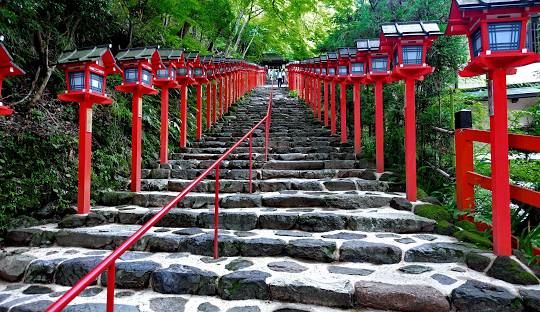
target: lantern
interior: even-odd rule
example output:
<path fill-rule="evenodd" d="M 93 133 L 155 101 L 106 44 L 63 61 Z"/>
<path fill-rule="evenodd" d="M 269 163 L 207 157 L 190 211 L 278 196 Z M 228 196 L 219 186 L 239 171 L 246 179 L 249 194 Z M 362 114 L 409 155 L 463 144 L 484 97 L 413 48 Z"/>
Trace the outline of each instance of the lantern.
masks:
<path fill-rule="evenodd" d="M 154 84 L 161 89 L 161 112 L 160 143 L 160 164 L 164 165 L 168 163 L 168 129 L 169 93 L 169 89 L 181 88 L 176 79 L 177 73 L 177 67 L 183 54 L 182 50 L 170 49 L 158 49 L 159 53 L 161 57 L 162 65 L 158 61 L 157 63 L 156 76 L 155 74 Z"/>
<path fill-rule="evenodd" d="M 206 128 L 209 129 L 211 128 L 212 120 L 212 87 L 214 75 L 213 70 L 214 72 L 214 61 L 212 56 L 205 56 L 202 60 L 203 65 L 206 69 L 206 88 L 205 86 L 206 94 Z"/>
<path fill-rule="evenodd" d="M 510 190 L 509 179 L 508 154 L 509 149 L 506 74 L 515 72 L 517 67 L 540 61 L 540 56 L 534 50 L 530 52 L 529 47 L 536 48 L 537 42 L 537 19 L 536 15 L 531 21 L 531 15 L 536 14 L 540 11 L 540 4 L 536 1 L 514 0 L 485 1 L 471 0 L 453 0 L 446 31 L 446 35 L 467 35 L 469 43 L 470 60 L 466 66 L 459 74 L 463 77 L 469 77 L 487 74 L 488 84 L 490 122 L 491 166 L 492 178 L 491 182 L 493 221 L 493 245 L 494 253 L 498 256 L 512 256 L 511 231 Z M 459 209 L 464 210 L 471 209 L 470 203 L 474 203 L 474 198 L 468 198 L 464 206 L 462 202 L 458 201 Z M 467 181 L 455 181 L 463 184 Z"/>
<path fill-rule="evenodd" d="M 141 191 L 141 170 L 142 148 L 142 99 L 143 95 L 154 95 L 158 93 L 153 84 L 155 70 L 166 67 L 161 60 L 157 47 L 143 47 L 123 50 L 118 53 L 116 57 L 124 71 L 123 80 L 122 85 L 115 87 L 119 92 L 132 93 L 132 134 L 131 189 L 132 193 Z"/>
<path fill-rule="evenodd" d="M 2 83 L 4 78 L 13 76 L 24 75 L 25 73 L 20 67 L 13 63 L 13 59 L 7 50 L 3 43 L 4 37 L 0 35 L 0 98 L 1 100 Z M 12 114 L 13 110 L 9 107 L 3 104 L 0 99 L 0 116 L 8 116 Z"/>
<path fill-rule="evenodd" d="M 116 61 L 108 46 L 98 46 L 93 48 L 83 49 L 77 49 L 63 52 L 57 61 L 58 67 L 64 70 L 66 82 L 67 90 L 58 95 L 59 100 L 67 102 L 75 102 L 79 103 L 79 138 L 78 161 L 78 187 L 77 208 L 78 214 L 87 214 L 90 210 L 91 172 L 92 109 L 93 104 L 112 104 L 113 100 L 105 93 L 106 81 L 106 76 L 115 73 L 121 73 L 121 69 L 117 66 Z"/>
<path fill-rule="evenodd" d="M 438 24 L 434 22 L 426 22 L 419 21 L 415 22 L 384 24 L 381 27 L 381 44 L 388 47 L 393 53 L 392 75 L 394 80 L 400 79 L 405 80 L 405 135 L 406 187 L 407 199 L 410 201 L 416 201 L 417 196 L 416 169 L 416 124 L 415 101 L 415 81 L 421 79 L 426 75 L 433 72 L 433 68 L 426 64 L 425 60 L 427 52 L 433 41 L 441 34 Z"/>
<path fill-rule="evenodd" d="M 389 77 L 391 73 L 390 68 L 390 55 L 388 47 L 381 44 L 379 39 L 364 39 L 360 46 L 369 50 L 368 57 L 368 71 L 366 79 L 366 83 L 373 83 L 375 86 L 374 90 L 375 96 L 375 125 L 376 147 L 376 167 L 377 173 L 384 173 L 384 130 L 383 87 L 383 83 L 390 82 Z"/>

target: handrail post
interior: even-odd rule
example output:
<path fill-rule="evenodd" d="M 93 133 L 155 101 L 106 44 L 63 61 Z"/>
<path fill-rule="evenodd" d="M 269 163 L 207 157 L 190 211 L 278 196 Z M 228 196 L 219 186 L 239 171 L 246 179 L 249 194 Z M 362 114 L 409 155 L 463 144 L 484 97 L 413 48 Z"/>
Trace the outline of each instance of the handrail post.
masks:
<path fill-rule="evenodd" d="M 222 162 L 218 163 L 215 169 L 215 187 L 214 210 L 214 259 L 218 259 L 219 257 L 219 247 L 218 243 L 219 225 L 219 202 L 220 180 L 220 169 L 221 163 Z"/>
<path fill-rule="evenodd" d="M 455 143 L 456 169 L 456 203 L 458 210 L 472 212 L 474 209 L 474 185 L 467 180 L 467 172 L 474 170 L 473 155 L 473 143 L 465 137 L 466 130 L 472 128 L 472 115 L 470 110 L 462 110 L 455 113 Z M 468 220 L 472 218 L 466 216 L 462 219 Z"/>
<path fill-rule="evenodd" d="M 107 298 L 106 311 L 109 312 L 114 312 L 114 304 L 115 282 L 115 272 L 116 270 L 115 265 L 115 261 L 113 261 L 111 265 L 110 264 L 107 270 Z"/>
<path fill-rule="evenodd" d="M 252 193 L 252 140 L 253 136 L 254 135 L 250 134 L 249 139 L 249 193 Z"/>

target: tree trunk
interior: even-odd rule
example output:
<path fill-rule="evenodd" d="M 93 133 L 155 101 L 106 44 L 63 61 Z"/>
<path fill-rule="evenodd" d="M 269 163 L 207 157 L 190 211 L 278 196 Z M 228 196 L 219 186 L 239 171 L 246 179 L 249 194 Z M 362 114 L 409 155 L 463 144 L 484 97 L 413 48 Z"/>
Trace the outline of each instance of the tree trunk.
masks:
<path fill-rule="evenodd" d="M 249 43 L 243 53 L 242 58 L 245 59 L 245 57 L 255 37 L 255 35 L 253 35 Z"/>

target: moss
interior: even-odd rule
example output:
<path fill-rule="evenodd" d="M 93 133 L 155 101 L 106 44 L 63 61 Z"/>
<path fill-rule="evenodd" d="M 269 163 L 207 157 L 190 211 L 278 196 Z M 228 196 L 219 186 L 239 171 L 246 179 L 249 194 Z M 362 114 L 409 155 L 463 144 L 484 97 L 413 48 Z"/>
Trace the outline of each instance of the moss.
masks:
<path fill-rule="evenodd" d="M 429 196 L 423 189 L 419 188 L 417 188 L 417 196 L 419 199 L 423 199 L 424 198 L 429 197 Z"/>
<path fill-rule="evenodd" d="M 477 231 L 476 228 L 475 224 L 471 222 L 467 221 L 459 221 L 455 223 L 456 225 L 457 226 L 463 229 L 463 230 L 475 232 Z"/>
<path fill-rule="evenodd" d="M 442 221 L 437 222 L 434 232 L 437 234 L 444 235 L 451 235 L 459 229 L 456 226 L 445 220 L 440 220 Z"/>
<path fill-rule="evenodd" d="M 534 285 L 539 283 L 537 278 L 532 274 L 525 270 L 520 263 L 509 257 L 497 257 L 488 271 L 486 275 L 496 278 L 513 284 L 528 285 Z"/>
<path fill-rule="evenodd" d="M 415 214 L 438 222 L 443 221 L 452 222 L 452 217 L 446 208 L 441 206 L 430 204 L 426 204 L 415 207 Z"/>
<path fill-rule="evenodd" d="M 460 230 L 452 234 L 461 241 L 472 243 L 480 247 L 487 248 L 491 248 L 492 246 L 492 242 L 481 234 L 477 232 L 473 231 L 464 230 Z"/>

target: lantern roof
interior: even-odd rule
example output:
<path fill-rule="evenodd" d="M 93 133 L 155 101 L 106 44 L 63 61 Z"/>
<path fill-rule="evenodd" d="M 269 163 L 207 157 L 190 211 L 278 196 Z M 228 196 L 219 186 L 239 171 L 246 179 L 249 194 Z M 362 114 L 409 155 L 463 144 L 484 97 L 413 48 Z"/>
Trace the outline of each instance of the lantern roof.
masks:
<path fill-rule="evenodd" d="M 378 39 L 360 39 L 356 40 L 356 47 L 358 51 L 378 51 L 380 47 L 380 40 Z"/>
<path fill-rule="evenodd" d="M 329 61 L 336 60 L 337 60 L 338 56 L 337 52 L 328 52 L 328 59 Z"/>
<path fill-rule="evenodd" d="M 138 60 L 151 60 L 155 55 L 155 53 L 158 53 L 158 57 L 160 55 L 158 51 L 159 46 L 149 46 L 151 47 L 132 48 L 120 50 L 116 56 L 117 60 L 121 61 Z"/>
<path fill-rule="evenodd" d="M 122 72 L 116 61 L 110 49 L 111 45 L 100 45 L 98 46 L 68 50 L 61 53 L 57 61 L 57 65 L 65 67 L 71 64 L 79 63 L 83 63 L 103 61 L 104 66 L 107 73 L 118 72 Z"/>
<path fill-rule="evenodd" d="M 214 59 L 212 55 L 206 55 L 208 56 L 203 56 L 201 60 L 204 64 L 208 64 L 212 63 Z"/>
<path fill-rule="evenodd" d="M 2 75 L 7 76 L 13 76 L 24 75 L 25 73 L 26 72 L 13 62 L 13 58 L 7 50 L 2 41 L 3 41 L 3 36 L 0 36 L 0 68 L 8 68 L 7 72 L 2 72 Z"/>
<path fill-rule="evenodd" d="M 320 58 L 321 62 L 326 63 L 328 60 L 328 55 L 324 54 L 319 56 L 321 57 Z"/>
<path fill-rule="evenodd" d="M 521 7 L 527 7 L 540 4 L 540 1 L 536 0 L 456 0 L 456 3 L 459 9 L 469 9 L 478 10 L 496 8 Z"/>
<path fill-rule="evenodd" d="M 338 54 L 340 58 L 345 58 L 349 57 L 349 48 L 347 47 L 343 47 L 345 48 L 338 48 Z"/>
<path fill-rule="evenodd" d="M 317 57 L 313 58 L 314 63 L 320 63 L 321 61 L 320 57 Z"/>
<path fill-rule="evenodd" d="M 412 22 L 405 22 L 387 23 L 381 25 L 382 35 L 386 37 L 397 37 L 420 36 L 436 36 L 444 34 L 441 31 L 437 22 L 432 22 L 414 21 Z"/>
<path fill-rule="evenodd" d="M 160 55 L 162 60 L 167 61 L 179 61 L 182 57 L 183 59 L 183 49 L 163 49 L 159 48 L 158 50 L 159 54 Z"/>

